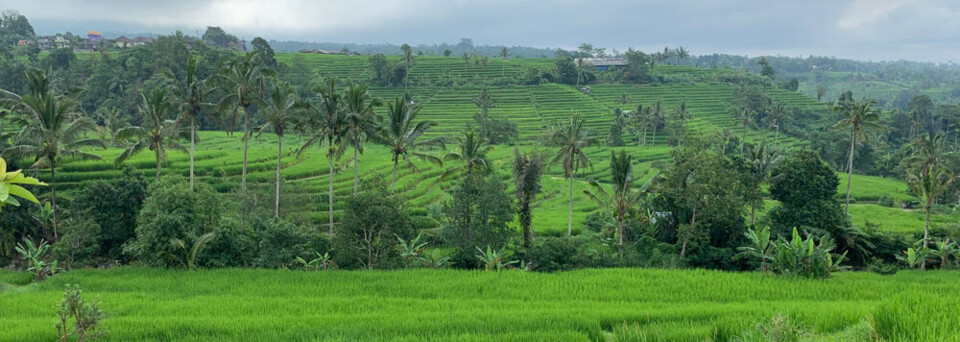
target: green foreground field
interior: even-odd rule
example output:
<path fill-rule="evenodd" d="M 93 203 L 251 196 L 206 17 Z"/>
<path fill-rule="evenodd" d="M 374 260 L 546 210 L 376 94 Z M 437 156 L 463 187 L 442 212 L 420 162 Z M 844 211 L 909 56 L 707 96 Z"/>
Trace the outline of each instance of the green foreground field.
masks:
<path fill-rule="evenodd" d="M 67 284 L 80 284 L 87 300 L 97 299 L 106 314 L 107 341 L 154 341 L 169 340 L 210 341 L 418 340 L 517 341 L 606 340 L 725 341 L 756 330 L 756 324 L 781 315 L 800 326 L 810 340 L 867 341 L 874 333 L 887 340 L 959 340 L 955 327 L 960 321 L 960 272 L 903 272 L 889 276 L 866 273 L 841 273 L 828 280 L 789 279 L 757 273 L 734 273 L 700 270 L 606 269 L 546 274 L 517 271 L 491 272 L 455 270 L 335 271 L 313 273 L 277 270 L 233 269 L 191 271 L 154 269 L 120 268 L 105 270 L 75 270 L 32 285 L 26 273 L 0 272 L 0 341 L 54 341 L 55 308 Z"/>

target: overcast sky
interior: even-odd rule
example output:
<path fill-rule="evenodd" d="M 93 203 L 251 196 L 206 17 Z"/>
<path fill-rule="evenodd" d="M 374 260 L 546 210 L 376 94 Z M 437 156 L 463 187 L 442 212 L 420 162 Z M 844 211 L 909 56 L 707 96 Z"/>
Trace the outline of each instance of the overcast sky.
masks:
<path fill-rule="evenodd" d="M 683 45 L 694 54 L 727 53 L 742 55 L 778 55 L 791 56 L 822 55 L 865 60 L 895 60 L 902 59 L 937 62 L 960 61 L 960 0 L 731 0 L 675 1 L 665 0 L 407 0 L 154 0 L 124 1 L 0 0 L 0 8 L 17 10 L 29 18 L 39 34 L 69 31 L 81 34 L 93 28 L 105 32 L 165 34 L 179 29 L 188 34 L 195 34 L 209 25 L 220 26 L 229 32 L 248 40 L 260 35 L 268 39 L 328 42 L 383 43 L 424 43 L 455 42 L 465 36 L 479 44 L 574 48 L 584 41 L 607 49 L 633 47 L 648 51 Z"/>

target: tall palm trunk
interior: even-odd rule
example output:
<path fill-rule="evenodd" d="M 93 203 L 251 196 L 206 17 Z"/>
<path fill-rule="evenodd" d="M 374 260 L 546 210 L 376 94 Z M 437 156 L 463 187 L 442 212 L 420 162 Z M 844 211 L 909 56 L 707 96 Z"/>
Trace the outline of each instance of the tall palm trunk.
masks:
<path fill-rule="evenodd" d="M 159 145 L 155 150 L 155 181 L 158 182 L 160 181 L 161 165 L 161 149 Z"/>
<path fill-rule="evenodd" d="M 570 176 L 569 185 L 569 198 L 568 221 L 568 237 L 572 235 L 572 224 L 573 202 L 573 184 L 574 172 L 571 172 Z"/>
<path fill-rule="evenodd" d="M 848 161 L 848 181 L 846 193 L 846 201 L 844 215 L 848 214 L 849 210 L 851 190 L 852 177 L 853 157 L 856 140 L 855 130 L 851 137 L 851 144 L 849 152 Z"/>
<path fill-rule="evenodd" d="M 779 133 L 780 129 L 779 124 L 778 122 L 776 126 L 775 140 L 775 144 L 778 144 Z"/>
<path fill-rule="evenodd" d="M 655 145 L 656 143 L 656 136 L 657 128 L 655 124 L 652 128 L 652 134 L 651 141 L 651 145 Z"/>
<path fill-rule="evenodd" d="M 333 224 L 334 226 L 333 217 L 333 182 L 334 172 L 333 153 L 335 153 L 331 147 L 328 158 L 329 160 L 329 166 L 328 199 L 328 212 L 329 230 L 328 232 L 332 237 L 333 233 Z"/>
<path fill-rule="evenodd" d="M 741 143 L 740 154 L 743 155 L 746 142 L 745 136 L 746 137 L 747 126 L 745 125 L 743 125 L 742 133 L 741 138 Z"/>
<path fill-rule="evenodd" d="M 194 187 L 194 167 L 195 145 L 195 126 L 194 119 L 195 118 L 191 117 L 190 122 L 191 134 L 190 132 L 191 138 L 190 154 L 189 177 L 189 188 L 192 190 Z"/>
<path fill-rule="evenodd" d="M 623 236 L 624 232 L 623 228 L 624 216 L 624 210 L 618 208 L 617 218 L 618 230 L 618 237 L 619 241 L 618 242 L 620 246 L 624 246 L 624 240 Z"/>
<path fill-rule="evenodd" d="M 354 170 L 354 179 L 353 194 L 355 197 L 358 193 L 358 146 L 354 146 L 353 166 Z"/>
<path fill-rule="evenodd" d="M 275 217 L 279 217 L 280 197 L 281 172 L 282 166 L 282 135 L 278 135 L 278 150 L 275 180 Z"/>
<path fill-rule="evenodd" d="M 929 236 L 929 231 L 931 214 L 932 204 L 933 198 L 928 195 L 926 201 L 924 205 L 925 217 L 924 235 L 923 242 L 923 248 L 926 248 L 928 246 Z M 925 259 L 921 261 L 920 269 L 925 270 L 926 261 Z"/>
<path fill-rule="evenodd" d="M 679 256 L 681 260 L 684 258 L 687 247 L 689 241 L 689 237 L 684 237 L 684 239 L 681 250 L 680 256 Z M 696 202 L 693 207 L 693 211 L 691 219 L 690 228 L 690 229 L 694 229 L 696 222 L 697 207 Z"/>
<path fill-rule="evenodd" d="M 647 137 L 647 126 L 644 126 L 641 138 L 642 139 L 642 143 L 637 145 L 646 145 Z"/>
<path fill-rule="evenodd" d="M 243 143 L 243 154 L 242 167 L 241 184 L 241 188 L 245 190 L 246 188 L 247 169 L 248 153 L 248 139 L 247 135 L 248 131 L 247 108 L 243 106 L 243 133 L 242 137 Z"/>
<path fill-rule="evenodd" d="M 526 198 L 521 200 L 520 209 L 518 214 L 520 222 L 523 232 L 523 247 L 527 249 L 531 248 L 533 235 L 531 228 L 531 222 L 532 218 L 531 215 L 530 200 Z"/>
<path fill-rule="evenodd" d="M 397 178 L 398 167 L 399 155 L 394 154 L 394 160 L 393 158 L 394 163 L 393 170 L 393 174 L 391 186 L 391 194 L 395 193 L 395 189 Z"/>
<path fill-rule="evenodd" d="M 51 162 L 51 209 L 53 216 L 53 221 L 54 241 L 58 240 L 58 211 L 56 201 L 56 171 L 55 173 L 56 165 L 55 157 L 53 158 L 49 158 Z"/>

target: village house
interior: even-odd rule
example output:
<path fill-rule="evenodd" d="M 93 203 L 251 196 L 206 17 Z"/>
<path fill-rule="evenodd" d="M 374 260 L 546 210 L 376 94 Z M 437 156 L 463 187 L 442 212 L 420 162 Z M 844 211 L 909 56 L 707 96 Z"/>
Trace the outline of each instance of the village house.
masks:
<path fill-rule="evenodd" d="M 598 71 L 605 71 L 609 69 L 618 69 L 625 68 L 629 66 L 629 62 L 625 59 L 621 58 L 584 58 L 584 63 L 592 65 L 596 67 Z"/>

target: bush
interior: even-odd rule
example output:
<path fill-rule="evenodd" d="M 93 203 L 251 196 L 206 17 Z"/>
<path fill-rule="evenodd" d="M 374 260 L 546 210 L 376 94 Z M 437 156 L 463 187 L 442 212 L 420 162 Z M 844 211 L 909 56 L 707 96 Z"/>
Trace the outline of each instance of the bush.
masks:
<path fill-rule="evenodd" d="M 527 252 L 524 259 L 534 270 L 543 272 L 564 271 L 582 268 L 612 266 L 614 253 L 609 247 L 604 245 L 593 235 L 579 235 L 571 237 L 542 237 L 535 240 L 535 244 Z"/>
<path fill-rule="evenodd" d="M 149 195 L 137 220 L 136 235 L 135 239 L 125 250 L 137 260 L 147 265 L 169 267 L 181 264 L 182 258 L 178 257 L 183 252 L 171 243 L 173 239 L 180 239 L 187 245 L 192 245 L 195 239 L 219 226 L 221 210 L 221 197 L 208 185 L 199 182 L 192 191 L 183 179 L 168 178 L 150 186 Z M 204 264 L 202 259 L 197 263 Z"/>
<path fill-rule="evenodd" d="M 895 200 L 892 198 L 885 195 L 884 195 L 877 199 L 877 205 L 879 205 L 885 207 L 895 207 Z"/>
<path fill-rule="evenodd" d="M 62 261 L 64 268 L 71 268 L 74 266 L 94 266 L 96 261 L 95 257 L 101 250 L 100 246 L 101 228 L 91 217 L 81 218 L 75 217 L 71 217 L 60 224 L 61 234 L 61 238 L 53 247 L 53 254 L 56 259 Z"/>
<path fill-rule="evenodd" d="M 348 199 L 344 211 L 344 216 L 341 224 L 335 227 L 335 236 L 333 241 L 335 248 L 334 258 L 339 266 L 345 268 L 391 268 L 401 264 L 398 248 L 398 238 L 409 240 L 415 236 L 415 224 L 403 210 L 401 202 L 387 191 L 384 185 L 367 185 L 368 190 Z"/>
<path fill-rule="evenodd" d="M 515 231 L 507 225 L 514 220 L 512 198 L 507 195 L 506 188 L 502 182 L 494 176 L 482 177 L 465 177 L 460 185 L 450 193 L 452 200 L 445 203 L 443 211 L 444 215 L 443 230 L 442 236 L 445 242 L 457 249 L 451 259 L 457 265 L 463 267 L 477 267 L 478 263 L 475 257 L 477 248 L 485 249 L 489 245 L 492 249 L 499 250 L 505 246 Z"/>
<path fill-rule="evenodd" d="M 251 267 L 258 255 L 257 236 L 250 226 L 241 224 L 239 218 L 232 216 L 225 216 L 221 218 L 221 223 L 213 231 L 215 238 L 209 242 L 201 256 L 201 266 L 218 268 L 227 267 Z"/>
<path fill-rule="evenodd" d="M 83 300 L 81 291 L 78 286 L 68 284 L 63 298 L 58 307 L 58 312 L 59 321 L 56 326 L 60 341 L 70 341 L 75 336 L 78 342 L 87 339 L 94 339 L 103 336 L 104 332 L 101 328 L 101 321 L 105 315 L 100 310 L 97 302 L 87 303 Z M 73 328 L 69 328 L 72 322 Z"/>
<path fill-rule="evenodd" d="M 90 218 L 102 229 L 96 238 L 100 249 L 95 255 L 115 260 L 122 258 L 122 246 L 135 236 L 136 218 L 142 207 L 147 194 L 147 184 L 140 171 L 128 167 L 123 170 L 123 175 L 115 181 L 108 183 L 101 180 L 83 189 L 73 201 L 73 208 L 79 218 Z"/>
<path fill-rule="evenodd" d="M 329 243 L 326 237 L 318 230 L 304 227 L 285 220 L 271 217 L 267 219 L 257 219 L 254 224 L 254 231 L 258 240 L 257 247 L 257 256 L 253 264 L 258 267 L 277 268 L 286 268 L 296 264 L 296 257 L 309 258 L 317 253 L 325 253 L 329 251 Z"/>

